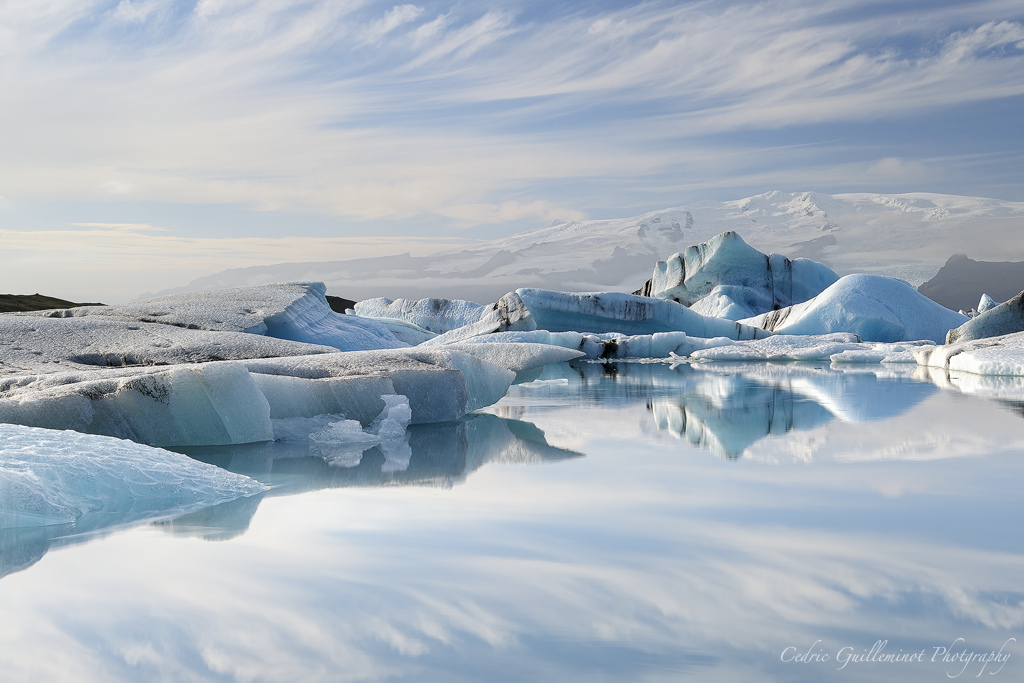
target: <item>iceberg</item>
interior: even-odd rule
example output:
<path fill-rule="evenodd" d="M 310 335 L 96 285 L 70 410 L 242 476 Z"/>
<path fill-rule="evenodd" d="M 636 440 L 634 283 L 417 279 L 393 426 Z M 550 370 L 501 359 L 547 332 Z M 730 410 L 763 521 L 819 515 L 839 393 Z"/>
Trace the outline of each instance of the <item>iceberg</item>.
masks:
<path fill-rule="evenodd" d="M 682 356 L 688 355 L 695 350 L 737 343 L 726 337 L 707 339 L 689 336 L 683 332 L 665 332 L 648 335 L 624 335 L 617 333 L 552 332 L 544 330 L 496 333 L 465 340 L 460 347 L 470 353 L 472 344 L 491 344 L 504 345 L 512 343 L 536 343 L 555 346 L 579 351 L 579 356 L 590 360 L 613 359 L 668 358 L 673 353 Z"/>
<path fill-rule="evenodd" d="M 904 281 L 882 276 L 860 274 L 844 276 L 817 296 L 803 303 L 739 321 L 745 324 L 788 335 L 818 335 L 842 332 L 857 334 L 863 341 L 890 342 L 925 340 L 941 343 L 949 330 L 965 323 L 966 317 L 943 307 L 920 294 Z"/>
<path fill-rule="evenodd" d="M 892 343 L 862 342 L 857 335 L 850 333 L 833 333 L 824 335 L 775 335 L 766 339 L 753 341 L 739 341 L 726 345 L 695 350 L 689 354 L 691 359 L 700 361 L 751 362 L 822 361 L 850 364 L 877 363 L 917 363 L 910 351 L 931 343 L 927 342 L 910 342 Z"/>
<path fill-rule="evenodd" d="M 262 285 L 225 290 L 180 294 L 112 306 L 92 306 L 28 313 L 18 315 L 58 318 L 73 318 L 82 317 L 117 320 L 123 323 L 153 323 L 189 329 L 223 332 L 242 332 L 298 342 L 329 346 L 339 350 L 364 350 L 407 347 L 384 326 L 370 319 L 334 313 L 326 299 L 326 287 L 321 281 Z"/>
<path fill-rule="evenodd" d="M 980 375 L 1003 376 L 1024 376 L 1024 331 L 1011 334 L 956 342 L 939 346 L 927 346 L 911 351 L 920 366 L 933 368 L 939 368 L 949 372 L 962 372 Z"/>
<path fill-rule="evenodd" d="M 507 331 L 534 330 L 537 326 L 529 310 L 520 297 L 516 292 L 510 292 L 489 307 L 485 307 L 481 317 L 475 322 L 449 331 L 425 342 L 422 346 L 440 345 L 449 344 L 481 335 Z"/>
<path fill-rule="evenodd" d="M 233 444 L 272 440 L 274 436 L 273 420 L 335 414 L 370 425 L 384 407 L 382 396 L 398 394 L 408 397 L 412 423 L 447 422 L 499 400 L 520 372 L 581 356 L 580 352 L 538 344 L 510 344 L 491 348 L 486 345 L 458 346 L 324 353 L 301 356 L 149 367 L 100 369 L 11 377 L 0 381 L 0 422 L 102 434 L 154 445 L 173 446 Z"/>
<path fill-rule="evenodd" d="M 946 344 L 951 344 L 1010 334 L 1017 332 L 1024 331 L 1024 291 L 1003 303 L 988 307 L 983 312 L 980 306 L 985 304 L 984 298 L 979 306 L 980 314 L 956 328 L 949 331 L 945 338 Z"/>
<path fill-rule="evenodd" d="M 691 336 L 704 338 L 725 337 L 732 339 L 754 339 L 770 336 L 770 332 L 724 319 L 703 316 L 673 301 L 613 292 L 587 293 L 571 293 L 525 288 L 515 291 L 529 311 L 538 328 L 552 332 L 564 332 L 571 331 L 596 333 L 615 332 L 626 335 L 649 335 L 660 332 L 683 332 Z"/>
<path fill-rule="evenodd" d="M 289 357 L 338 352 L 335 347 L 290 341 L 239 332 L 201 330 L 154 323 L 125 322 L 98 317 L 54 318 L 0 314 L 0 377 L 31 374 L 38 375 L 74 371 L 91 371 L 100 368 L 122 368 L 136 366 L 167 366 L 176 364 L 277 357 Z"/>
<path fill-rule="evenodd" d="M 0 528 L 73 525 L 77 532 L 161 517 L 168 517 L 266 491 L 268 487 L 253 480 L 192 459 L 184 455 L 127 441 L 69 431 L 57 431 L 0 423 Z"/>
<path fill-rule="evenodd" d="M 996 301 L 986 293 L 983 293 L 977 307 L 978 313 L 983 313 L 998 305 Z"/>
<path fill-rule="evenodd" d="M 693 246 L 656 264 L 652 278 L 635 294 L 676 301 L 703 315 L 738 320 L 805 301 L 813 297 L 838 280 L 838 275 L 825 265 L 805 258 L 790 259 L 778 254 L 767 255 L 750 246 L 734 231 L 722 233 L 703 243 Z"/>
<path fill-rule="evenodd" d="M 353 308 L 354 313 L 359 316 L 377 319 L 395 319 L 404 321 L 435 334 L 441 334 L 477 322 L 483 317 L 487 307 L 475 302 L 455 299 L 429 298 L 414 300 L 400 298 L 395 300 L 380 297 L 357 302 Z"/>

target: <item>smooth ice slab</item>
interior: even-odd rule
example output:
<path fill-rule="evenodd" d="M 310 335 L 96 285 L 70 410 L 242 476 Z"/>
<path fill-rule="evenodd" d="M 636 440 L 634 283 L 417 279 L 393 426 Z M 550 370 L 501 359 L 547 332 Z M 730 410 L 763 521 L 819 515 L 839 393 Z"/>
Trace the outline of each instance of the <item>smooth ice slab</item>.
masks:
<path fill-rule="evenodd" d="M 927 340 L 941 343 L 949 330 L 962 324 L 967 320 L 965 316 L 945 308 L 920 294 L 904 281 L 887 277 L 859 274 L 845 276 L 809 301 L 746 319 L 740 322 L 782 334 L 799 335 L 817 335 L 844 332 L 857 334 L 863 341 L 888 342 Z"/>
<path fill-rule="evenodd" d="M 727 320 L 703 316 L 673 301 L 612 292 L 588 293 L 570 293 L 536 289 L 521 289 L 516 292 L 528 308 L 538 328 L 554 332 L 574 331 L 599 333 L 614 332 L 630 335 L 640 335 L 678 331 L 700 338 L 726 337 L 732 339 L 753 339 L 771 336 L 767 331 Z"/>
<path fill-rule="evenodd" d="M 145 519 L 171 516 L 266 491 L 267 487 L 247 477 L 196 461 L 184 455 L 113 438 L 5 424 L 0 424 L 0 528 L 74 524 L 77 531 L 129 523 Z"/>

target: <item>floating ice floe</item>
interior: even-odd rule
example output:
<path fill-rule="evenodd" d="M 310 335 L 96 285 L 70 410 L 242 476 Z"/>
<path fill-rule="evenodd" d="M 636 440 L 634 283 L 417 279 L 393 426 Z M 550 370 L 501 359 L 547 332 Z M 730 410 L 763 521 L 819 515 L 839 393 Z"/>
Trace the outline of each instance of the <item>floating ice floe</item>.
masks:
<path fill-rule="evenodd" d="M 109 435 L 154 445 L 210 445 L 255 442 L 274 439 L 272 419 L 339 414 L 367 425 L 383 410 L 382 395 L 400 394 L 408 397 L 414 423 L 449 421 L 500 399 L 520 372 L 583 355 L 570 350 L 540 345 L 512 344 L 493 349 L 480 344 L 464 351 L 457 347 L 422 348 L 318 354 L 294 357 L 150 367 L 102 369 L 9 377 L 0 381 L 0 422 Z"/>
<path fill-rule="evenodd" d="M 181 454 L 108 437 L 6 424 L 0 424 L 0 528 L 73 525 L 78 532 L 160 517 L 167 517 L 265 491 L 267 487 L 247 477 L 199 462 Z"/>
<path fill-rule="evenodd" d="M 859 363 L 916 363 L 911 350 L 930 343 L 926 342 L 881 343 L 861 341 L 857 335 L 849 333 L 835 333 L 823 335 L 777 335 L 761 340 L 732 342 L 731 344 L 695 350 L 689 354 L 691 359 L 703 361 L 827 361 L 850 364 Z M 672 356 L 683 356 L 675 352 Z"/>
<path fill-rule="evenodd" d="M 673 353 L 681 356 L 688 355 L 697 349 L 733 344 L 734 340 L 724 337 L 708 339 L 688 336 L 685 332 L 666 332 L 647 335 L 626 335 L 615 333 L 550 332 L 545 329 L 520 332 L 506 332 L 480 336 L 465 340 L 463 350 L 471 351 L 467 347 L 473 344 L 494 344 L 499 345 L 528 342 L 550 345 L 580 351 L 586 359 L 618 359 L 667 358 Z"/>
<path fill-rule="evenodd" d="M 912 352 L 919 365 L 951 371 L 997 376 L 1024 376 L 1024 331 L 1011 334 L 956 342 L 939 346 L 925 346 Z"/>
<path fill-rule="evenodd" d="M 1024 291 L 1003 303 L 990 307 L 975 317 L 956 328 L 949 331 L 945 338 L 946 344 L 950 344 L 1000 336 L 1024 331 Z"/>
<path fill-rule="evenodd" d="M 984 293 L 979 301 L 977 308 L 978 313 L 983 313 L 999 304 L 996 301 L 986 293 Z"/>
<path fill-rule="evenodd" d="M 327 304 L 323 282 L 273 284 L 218 291 L 181 294 L 112 306 L 92 306 L 21 314 L 36 317 L 67 318 L 89 317 L 132 323 L 155 323 L 189 329 L 225 332 L 243 332 L 299 342 L 330 346 L 339 350 L 364 350 L 407 347 L 385 327 L 370 319 L 334 313 Z"/>
<path fill-rule="evenodd" d="M 516 293 L 530 311 L 537 328 L 552 332 L 617 333 L 624 335 L 650 335 L 660 332 L 683 332 L 691 336 L 704 338 L 725 337 L 732 339 L 753 339 L 771 336 L 764 330 L 724 319 L 703 316 L 673 301 L 613 292 L 587 293 L 572 293 L 535 289 L 519 289 Z"/>
<path fill-rule="evenodd" d="M 903 280 L 879 276 L 859 274 L 844 276 L 817 296 L 803 303 L 739 321 L 780 334 L 799 335 L 817 335 L 844 332 L 857 334 L 863 341 L 890 342 L 925 340 L 941 343 L 949 330 L 957 327 L 967 321 L 966 317 L 943 307 L 920 294 Z"/>
<path fill-rule="evenodd" d="M 805 301 L 817 295 L 838 279 L 838 275 L 825 265 L 805 258 L 790 259 L 778 254 L 767 255 L 746 244 L 738 233 L 729 231 L 718 235 L 704 243 L 692 246 L 656 264 L 652 277 L 637 294 L 676 301 L 703 315 L 737 320 Z"/>

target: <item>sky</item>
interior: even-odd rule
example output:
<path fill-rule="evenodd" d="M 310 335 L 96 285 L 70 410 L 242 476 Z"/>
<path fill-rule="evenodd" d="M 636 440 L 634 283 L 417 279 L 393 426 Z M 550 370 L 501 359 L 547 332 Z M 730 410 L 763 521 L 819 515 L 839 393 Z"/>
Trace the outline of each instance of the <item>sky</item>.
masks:
<path fill-rule="evenodd" d="M 409 4 L 355 0 L 0 0 L 0 292 L 48 294 L 74 300 L 126 300 L 229 267 L 450 249 L 570 219 L 622 217 L 707 199 L 736 199 L 771 190 L 833 192 L 939 192 L 1024 201 L 1024 5 L 1019 0 L 643 2 L 432 1 Z"/>

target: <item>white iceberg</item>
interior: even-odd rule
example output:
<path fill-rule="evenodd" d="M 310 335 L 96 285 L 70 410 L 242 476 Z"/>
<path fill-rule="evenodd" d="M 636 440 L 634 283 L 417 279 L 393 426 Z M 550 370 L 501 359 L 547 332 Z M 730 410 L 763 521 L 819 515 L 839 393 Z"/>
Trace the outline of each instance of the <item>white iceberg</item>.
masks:
<path fill-rule="evenodd" d="M 478 321 L 453 329 L 423 343 L 423 346 L 443 345 L 449 344 L 481 335 L 507 331 L 534 330 L 537 326 L 529 310 L 516 292 L 509 292 L 489 307 L 485 307 Z"/>
<path fill-rule="evenodd" d="M 108 369 L 16 376 L 0 380 L 0 422 L 109 435 L 155 445 L 212 445 L 266 441 L 274 438 L 273 420 L 338 414 L 368 425 L 384 407 L 381 396 L 399 394 L 408 397 L 414 423 L 451 421 L 500 399 L 520 372 L 582 355 L 573 351 L 546 345 L 509 344 L 491 348 L 480 344 L 464 350 L 459 347 L 417 348 L 318 354 L 305 356 L 153 367 Z"/>
<path fill-rule="evenodd" d="M 729 231 L 716 236 L 706 242 L 690 247 L 656 264 L 652 277 L 637 294 L 676 301 L 703 315 L 737 320 L 805 301 L 817 295 L 838 279 L 838 275 L 825 265 L 805 258 L 790 259 L 778 254 L 767 255 L 750 246 L 735 232 Z"/>
<path fill-rule="evenodd" d="M 941 343 L 949 330 L 963 324 L 967 317 L 949 310 L 925 297 L 904 281 L 887 277 L 860 274 L 844 276 L 819 295 L 803 303 L 739 321 L 745 324 L 788 335 L 818 335 L 842 332 L 857 334 L 863 341 L 888 342 L 927 340 Z"/>
<path fill-rule="evenodd" d="M 77 532 L 161 517 L 167 517 L 265 491 L 268 487 L 242 475 L 235 474 L 177 453 L 107 437 L 5 424 L 0 424 L 0 528 L 60 525 L 74 525 Z"/>
<path fill-rule="evenodd" d="M 827 361 L 844 364 L 887 363 L 916 363 L 910 351 L 929 342 L 906 342 L 894 343 L 862 342 L 857 335 L 850 333 L 833 333 L 824 335 L 777 335 L 761 340 L 732 342 L 731 344 L 695 350 L 689 354 L 691 359 L 702 361 L 768 362 L 791 361 Z"/>
<path fill-rule="evenodd" d="M 649 335 L 660 332 L 684 332 L 688 335 L 704 338 L 725 337 L 732 339 L 753 339 L 771 336 L 764 330 L 723 319 L 703 316 L 673 301 L 612 292 L 588 293 L 571 293 L 537 289 L 518 289 L 517 293 L 530 312 L 537 328 L 554 332 L 573 331 L 595 333 L 615 332 L 626 335 Z"/>
<path fill-rule="evenodd" d="M 983 313 L 999 304 L 996 301 L 986 293 L 983 293 L 976 310 L 980 313 Z"/>
<path fill-rule="evenodd" d="M 912 352 L 919 365 L 954 372 L 972 373 L 978 375 L 1007 376 L 1024 376 L 1024 331 L 1011 334 L 956 342 L 944 345 L 922 347 Z"/>
<path fill-rule="evenodd" d="M 944 340 L 949 344 L 1005 335 L 1017 332 L 1024 331 L 1024 291 L 1003 303 L 989 308 L 955 329 L 950 329 Z"/>
<path fill-rule="evenodd" d="M 393 300 L 381 297 L 358 301 L 352 309 L 358 316 L 378 319 L 382 318 L 402 320 L 435 334 L 441 334 L 477 322 L 483 317 L 487 307 L 475 302 L 455 299 L 429 298 L 414 300 L 400 298 Z"/>

